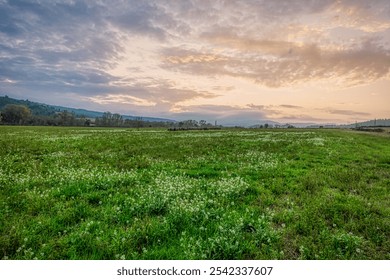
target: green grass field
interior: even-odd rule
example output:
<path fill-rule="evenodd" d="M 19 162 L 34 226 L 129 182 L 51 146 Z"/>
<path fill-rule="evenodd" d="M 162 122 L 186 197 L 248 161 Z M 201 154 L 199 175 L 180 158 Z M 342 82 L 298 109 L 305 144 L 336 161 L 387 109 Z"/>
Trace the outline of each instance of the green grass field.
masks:
<path fill-rule="evenodd" d="M 377 134 L 338 130 L 235 130 L 170 132 L 165 130 L 33 127 L 4 127 L 0 128 L 0 259 L 390 259 L 390 138 L 388 133 Z"/>

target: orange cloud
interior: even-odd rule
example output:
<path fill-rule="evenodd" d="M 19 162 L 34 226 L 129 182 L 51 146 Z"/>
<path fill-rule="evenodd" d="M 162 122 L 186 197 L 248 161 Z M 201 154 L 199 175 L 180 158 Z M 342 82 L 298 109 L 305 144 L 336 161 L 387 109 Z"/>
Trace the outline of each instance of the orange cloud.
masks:
<path fill-rule="evenodd" d="M 208 53 L 191 50 L 166 49 L 164 52 L 169 54 L 163 62 L 162 67 L 170 70 L 187 72 L 196 75 L 208 75 L 213 76 L 222 75 L 245 78 L 268 87 L 284 87 L 319 80 L 329 81 L 341 87 L 348 87 L 372 82 L 379 79 L 388 77 L 390 69 L 390 51 L 382 48 L 373 40 L 367 40 L 361 43 L 359 47 L 353 49 L 347 48 L 323 49 L 315 44 L 311 44 L 255 39 L 229 34 L 224 35 L 218 34 L 214 36 L 209 33 L 201 37 L 215 45 Z M 214 49 L 223 49 L 217 53 Z M 176 56 L 174 52 L 180 52 Z"/>

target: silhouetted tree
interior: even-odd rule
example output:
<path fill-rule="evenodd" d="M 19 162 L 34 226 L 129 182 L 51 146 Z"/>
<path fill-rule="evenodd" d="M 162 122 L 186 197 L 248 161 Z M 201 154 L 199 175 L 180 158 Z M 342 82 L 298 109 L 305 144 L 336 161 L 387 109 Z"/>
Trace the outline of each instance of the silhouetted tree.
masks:
<path fill-rule="evenodd" d="M 120 114 L 116 113 L 112 115 L 111 120 L 111 125 L 114 126 L 122 126 L 123 122 L 123 118 Z"/>
<path fill-rule="evenodd" d="M 206 127 L 207 126 L 207 122 L 205 120 L 201 120 L 200 119 L 199 124 L 201 127 Z"/>
<path fill-rule="evenodd" d="M 31 115 L 31 112 L 29 108 L 23 105 L 8 104 L 3 108 L 2 113 L 2 118 L 4 123 L 13 124 L 26 124 Z"/>
<path fill-rule="evenodd" d="M 57 115 L 59 120 L 58 119 L 58 123 L 59 125 L 72 126 L 77 124 L 75 114 L 66 110 L 63 111 L 58 113 Z"/>

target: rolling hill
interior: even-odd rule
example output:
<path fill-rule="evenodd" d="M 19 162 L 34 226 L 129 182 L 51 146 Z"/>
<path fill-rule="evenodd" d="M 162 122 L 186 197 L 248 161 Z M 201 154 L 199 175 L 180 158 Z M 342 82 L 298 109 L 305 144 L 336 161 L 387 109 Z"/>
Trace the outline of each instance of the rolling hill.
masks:
<path fill-rule="evenodd" d="M 56 114 L 56 113 L 65 111 L 72 112 L 77 116 L 81 117 L 82 116 L 90 118 L 102 117 L 104 113 L 102 112 L 88 110 L 84 109 L 64 107 L 62 106 L 50 105 L 42 103 L 34 102 L 27 100 L 22 100 L 11 98 L 6 95 L 4 96 L 0 96 L 0 111 L 4 107 L 9 104 L 23 105 L 28 107 L 34 115 L 43 116 L 51 116 Z M 156 122 L 177 122 L 174 120 L 161 118 L 138 116 L 126 115 L 122 115 L 123 119 L 127 119 L 131 120 L 142 119 L 143 121 Z"/>

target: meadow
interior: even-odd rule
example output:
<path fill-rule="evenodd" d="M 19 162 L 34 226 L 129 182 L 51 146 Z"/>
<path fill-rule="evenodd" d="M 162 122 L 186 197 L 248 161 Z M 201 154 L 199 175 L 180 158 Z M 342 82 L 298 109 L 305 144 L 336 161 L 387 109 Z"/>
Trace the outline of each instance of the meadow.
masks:
<path fill-rule="evenodd" d="M 155 129 L 126 129 L 58 127 L 20 127 L 0 126 L 0 259 L 253 259 L 390 259 L 390 134 L 333 130 L 276 129 L 262 130 L 228 129 L 209 131 L 170 131 Z"/>

